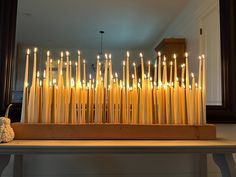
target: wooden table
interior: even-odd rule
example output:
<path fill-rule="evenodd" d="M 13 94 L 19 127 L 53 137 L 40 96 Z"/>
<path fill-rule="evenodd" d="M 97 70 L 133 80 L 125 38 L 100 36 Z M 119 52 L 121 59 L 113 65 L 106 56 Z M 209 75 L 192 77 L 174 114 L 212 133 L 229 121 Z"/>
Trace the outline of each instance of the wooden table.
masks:
<path fill-rule="evenodd" d="M 213 158 L 215 162 L 219 167 L 221 171 L 223 177 L 236 177 L 236 166 L 232 154 L 236 152 L 236 141 L 232 141 L 228 140 L 219 139 L 217 140 L 206 140 L 202 141 L 198 140 L 160 140 L 92 140 L 15 140 L 9 143 L 0 144 L 0 176 L 8 163 L 11 155 L 15 155 L 14 168 L 14 177 L 23 177 L 22 168 L 22 162 L 24 154 L 62 154 L 105 153 L 130 153 L 128 154 L 137 153 L 135 154 L 144 153 L 200 153 L 202 162 L 201 169 L 201 177 L 207 177 L 206 156 L 208 154 L 213 154 Z"/>

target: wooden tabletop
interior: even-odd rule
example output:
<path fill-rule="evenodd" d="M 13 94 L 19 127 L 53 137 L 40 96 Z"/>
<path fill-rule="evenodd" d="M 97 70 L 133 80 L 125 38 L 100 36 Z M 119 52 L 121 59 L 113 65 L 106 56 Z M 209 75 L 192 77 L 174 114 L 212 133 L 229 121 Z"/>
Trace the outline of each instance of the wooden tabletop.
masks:
<path fill-rule="evenodd" d="M 219 139 L 217 140 L 167 140 L 15 140 L 11 142 L 7 143 L 0 144 L 0 154 L 31 154 L 46 153 L 51 154 L 66 153 L 64 154 L 73 153 L 200 153 L 236 153 L 236 141 Z"/>

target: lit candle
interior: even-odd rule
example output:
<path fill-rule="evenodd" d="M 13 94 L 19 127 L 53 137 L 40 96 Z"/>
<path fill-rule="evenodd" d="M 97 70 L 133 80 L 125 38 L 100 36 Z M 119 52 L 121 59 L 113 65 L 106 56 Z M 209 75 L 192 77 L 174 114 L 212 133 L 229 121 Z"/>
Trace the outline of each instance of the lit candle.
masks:
<path fill-rule="evenodd" d="M 81 79 L 80 76 L 81 72 L 80 67 L 80 52 L 78 49 L 78 61 L 77 62 L 78 66 L 77 71 L 78 69 L 77 73 L 78 71 L 77 76 L 77 81 L 76 81 L 78 86 L 81 86 L 79 85 L 81 81 L 79 80 Z"/>
<path fill-rule="evenodd" d="M 86 84 L 86 62 L 87 61 L 83 60 L 83 75 L 84 79 L 83 79 Z"/>
<path fill-rule="evenodd" d="M 137 76 L 136 65 L 137 64 L 133 63 L 134 71 L 134 81 L 135 81 L 134 83 L 137 87 Z"/>
<path fill-rule="evenodd" d="M 203 120 L 203 124 L 206 124 L 206 62 L 205 57 L 206 56 L 202 55 L 202 97 L 203 103 L 202 101 Z"/>
<path fill-rule="evenodd" d="M 141 78 L 142 88 L 144 84 L 144 76 L 145 72 L 144 74 L 144 68 L 143 55 L 144 54 L 140 53 L 141 63 Z"/>
<path fill-rule="evenodd" d="M 185 62 L 186 70 L 186 82 L 185 80 L 186 84 L 186 108 L 188 123 L 192 122 L 191 121 L 190 118 L 190 98 L 189 94 L 190 96 L 189 89 L 189 76 L 188 61 L 188 54 L 186 51 L 185 56 L 185 58 L 186 62 L 185 60 L 186 64 Z"/>
<path fill-rule="evenodd" d="M 185 64 L 182 64 L 181 67 L 181 86 L 185 85 L 184 84 L 184 80 L 185 76 L 184 78 L 185 70 Z"/>
<path fill-rule="evenodd" d="M 127 54 L 126 65 L 126 88 L 129 88 L 129 53 L 127 50 Z"/>
<path fill-rule="evenodd" d="M 30 90 L 29 101 L 28 118 L 28 122 L 31 123 L 37 123 L 35 117 L 34 112 L 35 114 L 35 102 L 36 86 L 36 75 L 37 59 L 37 48 L 34 48 L 34 58 L 33 69 L 32 78 L 32 82 Z"/>
<path fill-rule="evenodd" d="M 28 121 L 28 75 L 29 59 L 30 49 L 27 49 L 26 54 L 26 58 L 25 73 L 25 77 L 23 85 L 23 98 L 22 105 L 21 120 L 22 123 L 27 123 Z"/>
<path fill-rule="evenodd" d="M 172 82 L 172 76 L 173 78 L 172 74 L 173 66 L 173 62 L 171 60 L 170 65 L 170 80 L 169 81 L 171 85 Z"/>
<path fill-rule="evenodd" d="M 158 52 L 158 85 L 160 88 L 161 84 L 161 52 Z"/>

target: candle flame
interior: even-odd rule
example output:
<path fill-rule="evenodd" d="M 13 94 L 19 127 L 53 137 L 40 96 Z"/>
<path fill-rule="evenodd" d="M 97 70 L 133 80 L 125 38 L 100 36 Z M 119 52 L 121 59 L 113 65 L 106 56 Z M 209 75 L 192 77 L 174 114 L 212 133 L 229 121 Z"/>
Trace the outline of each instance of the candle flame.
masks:
<path fill-rule="evenodd" d="M 47 51 L 47 57 L 51 56 L 50 55 L 50 51 Z"/>
<path fill-rule="evenodd" d="M 74 87 L 75 85 L 74 78 L 71 78 L 71 87 Z"/>
<path fill-rule="evenodd" d="M 173 58 L 176 59 L 176 54 L 173 54 Z"/>
<path fill-rule="evenodd" d="M 149 66 L 151 63 L 149 59 L 148 64 Z"/>
<path fill-rule="evenodd" d="M 118 74 L 116 73 L 115 72 L 115 77 L 118 78 Z"/>
<path fill-rule="evenodd" d="M 202 53 L 202 58 L 205 59 L 205 55 L 203 54 Z"/>
<path fill-rule="evenodd" d="M 66 56 L 68 57 L 69 56 L 69 52 L 67 50 L 66 52 Z"/>
<path fill-rule="evenodd" d="M 75 62 L 75 66 L 79 65 L 77 64 L 79 63 Z"/>
<path fill-rule="evenodd" d="M 134 79 L 134 74 L 132 74 L 132 79 Z"/>
<path fill-rule="evenodd" d="M 26 87 L 28 87 L 29 83 L 28 85 L 28 82 L 25 82 L 24 85 Z"/>
<path fill-rule="evenodd" d="M 200 61 L 202 58 L 201 56 L 198 57 Z"/>
<path fill-rule="evenodd" d="M 83 63 L 84 65 L 86 62 L 84 58 Z"/>
<path fill-rule="evenodd" d="M 185 64 L 182 64 L 181 67 L 184 68 L 185 66 Z"/>
<path fill-rule="evenodd" d="M 36 48 L 34 48 L 34 53 L 36 53 L 38 49 Z"/>
<path fill-rule="evenodd" d="M 123 66 L 125 66 L 125 61 L 123 59 Z"/>
<path fill-rule="evenodd" d="M 97 54 L 97 60 L 101 59 L 100 58 L 99 54 L 98 56 Z"/>
<path fill-rule="evenodd" d="M 91 78 L 91 74 L 89 74 L 89 78 L 91 81 L 92 76 Z"/>
<path fill-rule="evenodd" d="M 170 63 L 171 67 L 173 64 L 172 60 Z"/>
<path fill-rule="evenodd" d="M 127 58 L 131 57 L 130 56 L 130 54 L 128 50 L 126 53 Z"/>
<path fill-rule="evenodd" d="M 194 73 L 191 73 L 191 75 L 194 79 Z"/>
<path fill-rule="evenodd" d="M 30 53 L 30 49 L 28 48 L 26 52 L 28 56 Z"/>
<path fill-rule="evenodd" d="M 105 54 L 105 58 L 108 59 L 108 56 L 106 52 Z"/>
<path fill-rule="evenodd" d="M 72 65 L 72 61 L 70 59 L 69 64 L 70 65 Z"/>
<path fill-rule="evenodd" d="M 164 63 L 166 61 L 166 57 L 164 55 L 163 61 L 164 59 Z"/>
<path fill-rule="evenodd" d="M 44 80 L 46 76 L 46 71 L 44 69 L 43 76 Z"/>
<path fill-rule="evenodd" d="M 61 52 L 61 58 L 63 58 L 64 54 L 65 53 Z"/>
<path fill-rule="evenodd" d="M 113 58 L 112 57 L 111 53 L 110 55 L 109 53 L 109 59 Z"/>
<path fill-rule="evenodd" d="M 141 58 L 143 58 L 143 54 L 141 53 L 139 54 Z"/>
<path fill-rule="evenodd" d="M 80 57 L 80 50 L 78 50 L 78 54 Z"/>
<path fill-rule="evenodd" d="M 56 61 L 59 63 L 57 64 L 60 64 L 60 60 Z"/>
<path fill-rule="evenodd" d="M 39 81 L 39 85 L 41 88 L 42 84 L 42 80 Z"/>
<path fill-rule="evenodd" d="M 134 62 L 133 64 L 134 68 L 136 65 Z"/>
<path fill-rule="evenodd" d="M 50 59 L 50 63 L 54 62 L 52 61 L 54 60 Z"/>
<path fill-rule="evenodd" d="M 37 72 L 37 78 L 41 77 L 40 76 L 40 72 L 38 70 Z"/>
<path fill-rule="evenodd" d="M 159 50 L 158 55 L 160 58 L 161 56 L 161 52 Z"/>
<path fill-rule="evenodd" d="M 57 81 L 55 80 L 57 79 L 53 79 L 53 84 L 55 85 Z"/>
<path fill-rule="evenodd" d="M 189 53 L 185 52 L 185 57 L 188 58 L 188 54 Z"/>

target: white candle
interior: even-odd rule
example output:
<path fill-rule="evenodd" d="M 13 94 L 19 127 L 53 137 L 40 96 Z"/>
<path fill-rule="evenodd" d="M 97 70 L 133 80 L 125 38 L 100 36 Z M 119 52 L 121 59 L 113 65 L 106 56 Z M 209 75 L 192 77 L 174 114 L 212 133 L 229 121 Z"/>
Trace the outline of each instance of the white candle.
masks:
<path fill-rule="evenodd" d="M 158 86 L 161 86 L 161 52 L 158 52 Z"/>
<path fill-rule="evenodd" d="M 28 73 L 29 61 L 30 49 L 27 49 L 26 54 L 26 58 L 25 73 L 25 77 L 23 85 L 23 96 L 22 105 L 21 120 L 22 123 L 27 123 L 28 121 L 28 92 L 27 94 L 28 90 Z"/>

